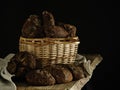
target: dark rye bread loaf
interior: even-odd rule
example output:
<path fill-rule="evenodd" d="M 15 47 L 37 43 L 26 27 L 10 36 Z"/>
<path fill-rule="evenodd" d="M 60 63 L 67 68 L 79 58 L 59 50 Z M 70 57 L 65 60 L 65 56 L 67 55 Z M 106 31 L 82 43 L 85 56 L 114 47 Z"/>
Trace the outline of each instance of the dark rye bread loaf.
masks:
<path fill-rule="evenodd" d="M 61 22 L 57 22 L 57 24 L 55 24 L 63 28 L 68 32 L 68 36 L 71 37 L 75 37 L 76 35 L 77 28 L 73 25 L 69 24 L 66 24 Z"/>
<path fill-rule="evenodd" d="M 40 16 L 34 15 L 30 15 L 27 19 L 23 25 L 22 30 L 22 36 L 26 38 L 36 38 L 43 37 L 44 36 L 43 29 L 41 27 L 41 23 L 39 17 Z M 41 35 L 41 33 L 42 33 L 42 34 Z"/>
<path fill-rule="evenodd" d="M 43 84 L 43 86 L 48 85 L 54 85 L 55 84 L 55 80 L 53 76 L 51 75 L 52 74 L 47 71 L 42 69 L 43 70 L 37 69 L 39 70 L 33 70 L 27 73 L 25 77 L 27 82 L 29 83 L 27 84 L 34 85 L 38 85 L 42 86 Z"/>
<path fill-rule="evenodd" d="M 36 60 L 35 56 L 28 52 L 24 51 L 23 52 L 19 52 L 15 54 L 15 56 L 9 61 L 11 62 L 8 62 L 7 70 L 10 72 L 8 73 L 15 74 L 16 77 L 25 77 L 23 76 L 27 73 L 25 72 L 29 72 L 31 70 L 36 68 Z"/>
<path fill-rule="evenodd" d="M 78 66 L 74 64 L 69 64 L 67 65 L 63 65 L 66 67 L 70 70 L 73 76 L 73 80 L 78 80 L 84 78 L 85 78 L 84 72 L 82 67 Z"/>
<path fill-rule="evenodd" d="M 43 26 L 46 37 L 55 38 L 63 38 L 68 37 L 68 33 L 64 28 L 60 26 L 56 26 L 55 24 L 55 20 L 53 14 L 47 11 L 43 11 L 42 13 L 43 19 Z"/>
<path fill-rule="evenodd" d="M 51 73 L 55 79 L 57 84 L 58 82 L 60 84 L 61 83 L 65 83 L 69 82 L 73 80 L 73 78 L 72 74 L 69 69 L 66 68 L 61 65 L 50 65 L 52 66 L 47 66 L 43 68 L 45 69 Z"/>

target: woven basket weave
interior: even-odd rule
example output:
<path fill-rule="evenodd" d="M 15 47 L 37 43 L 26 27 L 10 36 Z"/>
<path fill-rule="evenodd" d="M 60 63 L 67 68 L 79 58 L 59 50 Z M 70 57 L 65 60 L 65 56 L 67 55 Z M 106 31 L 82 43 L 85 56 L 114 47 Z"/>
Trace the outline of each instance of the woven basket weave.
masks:
<path fill-rule="evenodd" d="M 78 46 L 80 42 L 78 37 L 64 38 L 28 38 L 20 37 L 19 44 L 19 51 L 27 51 L 35 55 L 42 60 L 42 64 L 45 64 L 43 65 L 48 64 L 46 65 L 51 64 L 67 64 L 75 62 L 76 54 L 77 54 Z"/>

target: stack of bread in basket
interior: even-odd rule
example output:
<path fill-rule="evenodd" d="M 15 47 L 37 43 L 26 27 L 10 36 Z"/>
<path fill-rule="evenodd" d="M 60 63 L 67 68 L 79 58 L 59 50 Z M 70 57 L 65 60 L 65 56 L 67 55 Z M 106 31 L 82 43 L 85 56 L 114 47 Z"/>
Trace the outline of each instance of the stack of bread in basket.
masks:
<path fill-rule="evenodd" d="M 7 69 L 11 74 L 15 74 L 15 77 L 14 75 L 13 80 L 17 81 L 21 81 L 25 82 L 30 85 L 37 85 L 42 86 L 58 84 L 70 82 L 76 80 L 78 80 L 85 77 L 84 70 L 82 64 L 78 65 L 75 64 L 75 61 L 78 50 L 78 46 L 80 42 L 79 38 L 76 35 L 76 28 L 74 25 L 62 23 L 60 22 L 55 22 L 55 20 L 51 12 L 45 11 L 42 12 L 42 17 L 41 17 L 37 15 L 30 15 L 23 25 L 22 30 L 22 32 L 19 41 L 19 52 L 17 52 L 13 58 L 12 58 L 8 64 Z"/>

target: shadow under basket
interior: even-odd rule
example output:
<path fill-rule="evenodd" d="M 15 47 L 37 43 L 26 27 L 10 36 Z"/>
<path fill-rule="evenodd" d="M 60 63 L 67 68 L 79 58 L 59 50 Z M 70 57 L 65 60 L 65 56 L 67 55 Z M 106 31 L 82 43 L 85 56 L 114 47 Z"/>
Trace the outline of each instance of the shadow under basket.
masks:
<path fill-rule="evenodd" d="M 74 63 L 75 61 L 76 55 L 78 50 L 78 46 L 80 42 L 78 37 L 62 38 L 28 38 L 20 37 L 19 42 L 19 51 L 25 51 L 29 52 L 33 54 L 39 58 L 40 62 L 41 60 L 42 65 L 60 64 L 65 64 Z"/>

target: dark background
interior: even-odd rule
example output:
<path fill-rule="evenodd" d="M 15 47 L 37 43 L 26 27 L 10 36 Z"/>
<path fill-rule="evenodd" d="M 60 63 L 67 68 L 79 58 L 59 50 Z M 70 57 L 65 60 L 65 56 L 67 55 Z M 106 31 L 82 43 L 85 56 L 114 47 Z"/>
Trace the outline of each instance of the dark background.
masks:
<path fill-rule="evenodd" d="M 112 5 L 112 1 L 105 2 L 99 1 L 95 1 L 91 0 L 82 2 L 78 0 L 78 1 L 73 0 L 69 1 L 55 0 L 57 1 L 49 0 L 45 0 L 41 1 L 41 0 L 17 1 L 13 2 L 9 1 L 4 1 L 0 3 L 1 4 L 0 13 L 0 23 L 1 21 L 0 28 L 0 57 L 4 57 L 8 54 L 11 53 L 15 53 L 18 51 L 18 47 L 19 37 L 21 34 L 22 25 L 28 17 L 29 15 L 33 14 L 37 14 L 37 15 L 41 14 L 43 10 L 47 10 L 53 13 L 54 16 L 56 21 L 60 21 L 71 24 L 75 25 L 77 28 L 77 35 L 79 36 L 80 40 L 79 50 L 78 52 L 82 54 L 83 53 L 87 53 L 89 54 L 94 53 L 98 53 L 102 55 L 103 59 L 103 61 L 99 64 L 95 70 L 91 79 L 84 87 L 83 90 L 109 90 L 112 88 L 116 88 L 112 85 L 115 83 L 113 78 L 115 75 L 114 76 L 115 71 L 114 67 L 118 67 L 116 66 L 112 57 L 113 57 L 113 52 L 112 23 L 111 18 L 113 17 L 111 11 L 113 10 Z"/>

